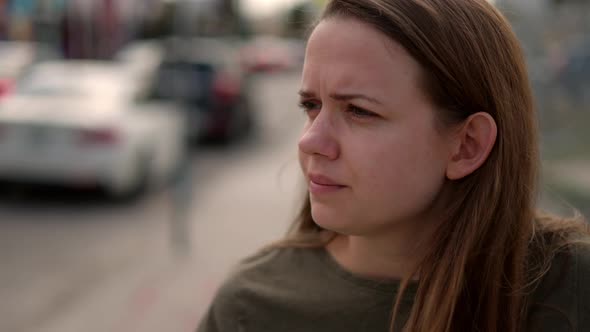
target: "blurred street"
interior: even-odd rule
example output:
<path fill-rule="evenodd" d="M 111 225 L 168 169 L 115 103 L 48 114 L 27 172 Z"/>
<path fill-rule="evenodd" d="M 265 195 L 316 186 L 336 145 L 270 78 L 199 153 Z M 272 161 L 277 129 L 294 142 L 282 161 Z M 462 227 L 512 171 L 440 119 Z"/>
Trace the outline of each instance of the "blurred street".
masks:
<path fill-rule="evenodd" d="M 99 194 L 39 188 L 32 190 L 17 189 L 3 195 L 0 205 L 0 299 L 0 331 L 22 332 L 163 331 L 193 331 L 217 287 L 233 264 L 284 233 L 295 212 L 296 193 L 301 191 L 296 156 L 296 141 L 303 119 L 297 108 L 298 77 L 295 73 L 254 77 L 254 108 L 258 128 L 250 139 L 225 147 L 208 147 L 196 149 L 191 161 L 193 193 L 190 205 L 188 231 L 191 248 L 187 255 L 176 254 L 171 245 L 171 231 L 174 206 L 172 189 L 155 191 L 128 205 L 113 203 Z"/>
<path fill-rule="evenodd" d="M 0 300 L 0 332 L 193 332 L 217 290 L 235 264 L 283 235 L 295 215 L 305 190 L 297 159 L 297 142 L 305 117 L 298 105 L 299 75 L 304 62 L 307 30 L 318 17 L 328 0 L 0 0 Z M 574 210 L 590 216 L 590 2 L 570 0 L 490 0 L 506 14 L 523 45 L 539 119 L 542 166 L 540 207 L 569 216 Z"/>

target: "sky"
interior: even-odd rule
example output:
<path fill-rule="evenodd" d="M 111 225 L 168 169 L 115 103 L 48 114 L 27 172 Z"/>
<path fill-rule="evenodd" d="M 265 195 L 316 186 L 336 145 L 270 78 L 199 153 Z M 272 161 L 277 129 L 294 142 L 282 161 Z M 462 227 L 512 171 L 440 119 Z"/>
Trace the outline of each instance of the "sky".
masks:
<path fill-rule="evenodd" d="M 302 2 L 302 0 L 240 0 L 242 9 L 247 16 L 254 17 L 265 17 L 281 11 L 299 2 Z"/>

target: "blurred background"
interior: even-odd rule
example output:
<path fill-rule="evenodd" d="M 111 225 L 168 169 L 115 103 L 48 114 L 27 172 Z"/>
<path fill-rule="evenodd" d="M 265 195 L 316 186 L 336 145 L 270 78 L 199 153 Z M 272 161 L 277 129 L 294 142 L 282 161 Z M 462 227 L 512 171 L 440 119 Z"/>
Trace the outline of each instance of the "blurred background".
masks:
<path fill-rule="evenodd" d="M 0 0 L 0 299 L 0 331 L 14 332 L 147 331 L 193 331 L 232 264 L 285 233 L 305 191 L 296 161 L 296 142 L 305 117 L 297 108 L 297 94 L 308 26 L 317 18 L 326 0 Z M 545 209 L 570 215 L 576 210 L 590 216 L 590 2 L 579 0 L 498 0 L 494 3 L 508 16 L 524 46 L 537 105 L 541 134 L 543 166 L 541 203 Z"/>

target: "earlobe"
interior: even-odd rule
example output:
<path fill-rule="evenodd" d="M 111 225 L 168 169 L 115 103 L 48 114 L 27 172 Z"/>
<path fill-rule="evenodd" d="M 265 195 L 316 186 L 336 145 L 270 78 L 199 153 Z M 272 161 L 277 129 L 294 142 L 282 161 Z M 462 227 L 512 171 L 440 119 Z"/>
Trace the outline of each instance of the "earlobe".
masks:
<path fill-rule="evenodd" d="M 490 114 L 483 112 L 479 112 L 472 115 L 466 120 L 457 134 L 456 144 L 450 157 L 446 173 L 447 178 L 451 180 L 457 180 L 465 177 L 477 170 L 488 158 L 495 144 L 497 136 L 497 126 L 495 121 Z"/>

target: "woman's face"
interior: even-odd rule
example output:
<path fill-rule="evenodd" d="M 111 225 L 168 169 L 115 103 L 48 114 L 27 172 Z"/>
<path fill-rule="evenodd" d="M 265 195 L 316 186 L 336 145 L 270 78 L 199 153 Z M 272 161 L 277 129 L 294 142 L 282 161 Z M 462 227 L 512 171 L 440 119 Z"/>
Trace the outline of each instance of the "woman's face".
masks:
<path fill-rule="evenodd" d="M 435 129 L 435 110 L 419 86 L 420 66 L 402 47 L 368 25 L 352 19 L 332 18 L 321 22 L 315 29 L 308 42 L 301 86 L 301 106 L 308 117 L 299 144 L 299 158 L 304 175 L 308 181 L 313 219 L 323 228 L 347 235 L 363 235 L 378 234 L 402 223 L 423 223 L 433 214 L 432 207 L 443 185 L 450 147 L 449 138 Z"/>

